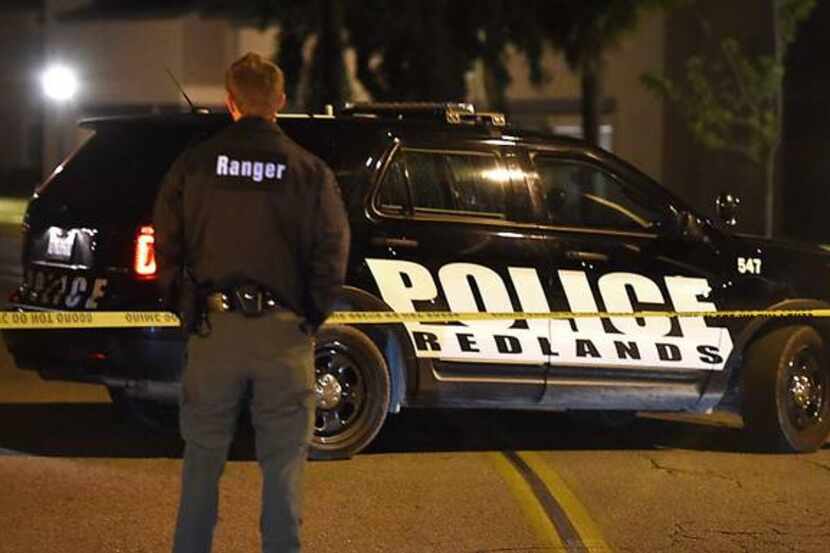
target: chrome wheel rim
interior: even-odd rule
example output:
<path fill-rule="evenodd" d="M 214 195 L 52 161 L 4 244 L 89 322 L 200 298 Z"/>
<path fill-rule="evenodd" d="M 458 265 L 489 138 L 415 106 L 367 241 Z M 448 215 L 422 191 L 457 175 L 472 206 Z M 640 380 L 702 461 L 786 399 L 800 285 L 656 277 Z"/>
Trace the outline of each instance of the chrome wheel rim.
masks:
<path fill-rule="evenodd" d="M 350 354 L 347 347 L 338 343 L 326 345 L 315 352 L 315 391 L 317 406 L 314 427 L 316 436 L 320 441 L 327 442 L 344 439 L 359 427 L 358 423 L 365 411 L 366 383 L 362 371 Z"/>
<path fill-rule="evenodd" d="M 822 423 L 825 417 L 826 393 L 828 386 L 827 375 L 820 365 L 819 361 L 810 348 L 803 348 L 792 357 L 788 364 L 785 383 L 786 387 L 786 409 L 789 420 L 796 429 L 803 430 Z"/>

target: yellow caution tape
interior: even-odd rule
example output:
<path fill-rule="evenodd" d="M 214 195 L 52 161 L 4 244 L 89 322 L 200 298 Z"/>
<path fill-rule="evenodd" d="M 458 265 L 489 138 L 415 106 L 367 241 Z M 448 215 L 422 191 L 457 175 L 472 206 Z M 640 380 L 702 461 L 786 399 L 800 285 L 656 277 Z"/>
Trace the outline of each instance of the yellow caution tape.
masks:
<path fill-rule="evenodd" d="M 790 318 L 830 317 L 830 309 L 814 309 L 812 310 L 743 310 L 721 311 L 686 311 L 682 312 L 666 311 L 610 312 L 577 312 L 565 311 L 532 313 L 518 312 L 472 312 L 464 313 L 435 311 L 413 312 L 380 312 L 342 311 L 334 313 L 325 321 L 330 324 L 373 324 L 396 323 L 441 323 L 463 321 L 509 320 L 543 320 L 585 318 L 612 318 L 623 317 L 630 318 L 681 317 L 732 318 L 753 318 L 757 317 Z"/>
<path fill-rule="evenodd" d="M 443 323 L 465 321 L 518 320 L 544 320 L 586 318 L 619 318 L 686 317 L 724 318 L 830 318 L 830 309 L 813 309 L 809 310 L 757 310 L 701 311 L 577 312 L 565 311 L 531 313 L 521 312 L 456 312 L 436 311 L 414 312 L 354 311 L 341 311 L 332 313 L 326 321 L 327 324 L 386 324 L 409 323 Z M 180 322 L 177 316 L 171 312 L 130 311 L 0 311 L 0 329 L 56 329 L 178 327 Z"/>
<path fill-rule="evenodd" d="M 178 317 L 174 314 L 169 312 L 129 311 L 120 311 L 116 312 L 100 311 L 93 312 L 87 311 L 8 311 L 0 313 L 0 329 L 49 329 L 114 328 L 161 327 L 176 327 L 181 326 Z"/>

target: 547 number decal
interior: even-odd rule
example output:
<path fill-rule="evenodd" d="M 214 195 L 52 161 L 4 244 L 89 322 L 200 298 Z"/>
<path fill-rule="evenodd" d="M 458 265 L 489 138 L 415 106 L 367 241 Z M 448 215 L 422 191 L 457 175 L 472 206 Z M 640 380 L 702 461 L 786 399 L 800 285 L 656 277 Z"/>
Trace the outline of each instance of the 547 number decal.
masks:
<path fill-rule="evenodd" d="M 760 258 L 742 257 L 737 257 L 737 269 L 740 274 L 761 274 L 762 261 Z"/>

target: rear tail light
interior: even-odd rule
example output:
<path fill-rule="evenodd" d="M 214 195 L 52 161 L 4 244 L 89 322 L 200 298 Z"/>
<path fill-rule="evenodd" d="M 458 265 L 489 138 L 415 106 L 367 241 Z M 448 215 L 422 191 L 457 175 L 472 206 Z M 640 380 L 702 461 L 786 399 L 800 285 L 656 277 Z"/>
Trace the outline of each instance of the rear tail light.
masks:
<path fill-rule="evenodd" d="M 139 229 L 136 241 L 135 260 L 134 269 L 137 275 L 142 278 L 151 279 L 156 277 L 157 267 L 155 257 L 155 243 L 154 230 L 152 226 L 144 226 Z"/>

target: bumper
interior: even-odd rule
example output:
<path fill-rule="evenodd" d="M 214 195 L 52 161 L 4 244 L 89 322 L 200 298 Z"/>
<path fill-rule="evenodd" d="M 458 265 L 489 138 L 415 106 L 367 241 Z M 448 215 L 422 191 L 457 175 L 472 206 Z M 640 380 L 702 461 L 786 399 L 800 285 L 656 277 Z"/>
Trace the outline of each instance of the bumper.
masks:
<path fill-rule="evenodd" d="M 37 371 L 44 379 L 87 382 L 123 386 L 127 383 L 178 383 L 185 362 L 186 342 L 178 329 L 160 329 L 51 330 L 3 330 L 3 337 L 7 347 L 19 369 Z"/>

